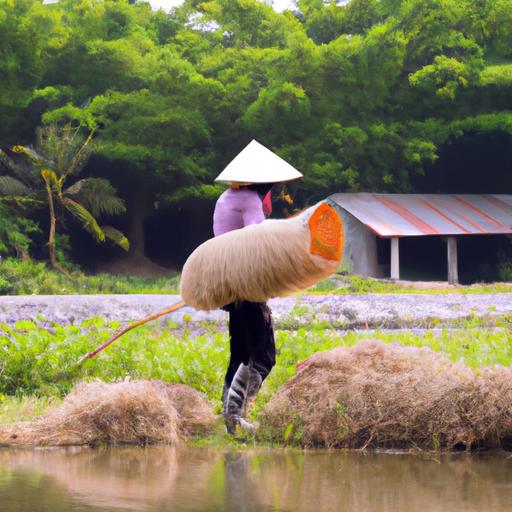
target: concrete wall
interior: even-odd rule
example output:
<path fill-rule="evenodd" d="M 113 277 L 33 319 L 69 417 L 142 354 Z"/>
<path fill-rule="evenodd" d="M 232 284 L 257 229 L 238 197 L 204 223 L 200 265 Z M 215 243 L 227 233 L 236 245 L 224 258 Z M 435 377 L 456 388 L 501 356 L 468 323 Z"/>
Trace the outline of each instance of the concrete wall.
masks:
<path fill-rule="evenodd" d="M 388 277 L 389 265 L 379 265 L 377 255 L 377 236 L 351 214 L 339 206 L 336 206 L 342 220 L 344 228 L 344 245 L 343 258 L 341 264 L 341 269 L 348 269 L 350 273 L 373 277 Z"/>

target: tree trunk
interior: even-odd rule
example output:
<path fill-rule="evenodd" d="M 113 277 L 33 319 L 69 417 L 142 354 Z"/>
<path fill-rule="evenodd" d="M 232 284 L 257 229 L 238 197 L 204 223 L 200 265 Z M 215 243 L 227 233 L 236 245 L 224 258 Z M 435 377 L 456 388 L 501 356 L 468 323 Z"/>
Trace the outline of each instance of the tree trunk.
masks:
<path fill-rule="evenodd" d="M 57 262 L 55 251 L 55 244 L 56 222 L 56 218 L 53 198 L 53 194 L 49 183 L 46 183 L 46 187 L 48 196 L 48 200 L 50 217 L 50 225 L 48 243 L 49 256 L 50 262 L 53 268 L 58 271 L 68 276 L 70 275 L 68 271 Z"/>
<path fill-rule="evenodd" d="M 130 201 L 128 211 L 130 215 L 130 220 L 128 228 L 128 238 L 130 242 L 130 248 L 128 253 L 129 257 L 140 258 L 145 256 L 145 240 L 144 223 L 151 213 L 152 209 L 151 202 L 151 198 L 147 191 L 141 191 Z"/>
<path fill-rule="evenodd" d="M 24 249 L 17 245 L 14 246 L 16 252 L 17 258 L 23 262 L 31 261 L 30 260 L 30 255 L 28 251 Z"/>
<path fill-rule="evenodd" d="M 169 269 L 164 268 L 147 258 L 145 254 L 145 233 L 144 229 L 145 221 L 149 218 L 153 211 L 153 193 L 150 188 L 142 189 L 139 188 L 136 194 L 128 200 L 127 210 L 129 215 L 129 222 L 126 230 L 128 238 L 130 242 L 130 249 L 111 265 L 105 267 L 107 272 L 126 275 L 165 275 L 170 273 Z"/>

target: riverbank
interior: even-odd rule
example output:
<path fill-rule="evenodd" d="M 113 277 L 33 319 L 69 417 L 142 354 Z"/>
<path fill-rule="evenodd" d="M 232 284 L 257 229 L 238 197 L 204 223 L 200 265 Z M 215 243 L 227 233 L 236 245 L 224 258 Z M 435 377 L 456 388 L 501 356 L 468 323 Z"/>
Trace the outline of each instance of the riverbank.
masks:
<path fill-rule="evenodd" d="M 2 325 L 0 360 L 0 424 L 5 425 L 31 419 L 60 404 L 62 399 L 77 382 L 98 379 L 109 382 L 131 379 L 161 380 L 186 384 L 205 394 L 213 409 L 220 407 L 221 386 L 228 357 L 228 338 L 226 333 L 218 332 L 214 326 L 206 326 L 202 335 L 186 327 L 177 334 L 173 324 L 156 324 L 142 327 L 132 332 L 77 370 L 73 365 L 81 356 L 107 339 L 120 324 L 106 324 L 103 319 L 89 319 L 81 324 L 42 326 L 36 322 L 25 320 L 12 326 Z M 491 329 L 474 320 L 468 320 L 466 328 L 425 330 L 418 333 L 407 331 L 374 331 L 370 334 L 364 330 L 339 331 L 328 327 L 324 322 L 315 322 L 295 330 L 276 330 L 277 364 L 262 388 L 252 414 L 252 419 L 257 419 L 266 405 L 282 386 L 296 374 L 296 365 L 316 353 L 343 347 L 351 347 L 370 337 L 389 344 L 398 343 L 406 347 L 427 347 L 448 357 L 450 361 L 463 363 L 477 369 L 499 364 L 508 367 L 512 362 L 512 351 L 509 320 L 501 317 Z M 218 443 L 217 438 L 212 441 L 214 445 Z"/>
<path fill-rule="evenodd" d="M 205 394 L 213 409 L 220 407 L 221 386 L 228 357 L 227 315 L 224 311 L 197 312 L 188 307 L 160 320 L 134 330 L 80 368 L 73 367 L 76 361 L 106 340 L 126 323 L 145 316 L 179 301 L 178 295 L 113 295 L 63 296 L 0 296 L 0 424 L 11 424 L 39 416 L 50 408 L 56 407 L 77 382 L 98 379 L 112 383 L 127 378 L 183 383 Z M 446 355 L 453 362 L 460 362 L 477 369 L 498 364 L 508 366 L 512 363 L 510 329 L 512 318 L 512 293 L 488 294 L 400 294 L 330 295 L 308 294 L 270 301 L 276 326 L 277 364 L 262 388 L 252 414 L 252 419 L 257 419 L 270 399 L 296 374 L 296 365 L 316 353 L 342 347 L 351 347 L 369 338 L 411 347 L 426 347 Z"/>

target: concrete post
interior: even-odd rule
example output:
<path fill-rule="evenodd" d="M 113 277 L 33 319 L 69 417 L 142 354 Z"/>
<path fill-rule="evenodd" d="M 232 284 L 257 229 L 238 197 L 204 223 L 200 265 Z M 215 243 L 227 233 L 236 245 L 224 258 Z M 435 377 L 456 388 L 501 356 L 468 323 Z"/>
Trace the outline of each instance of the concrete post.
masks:
<path fill-rule="evenodd" d="M 396 238 L 391 238 L 391 261 L 390 259 L 391 267 L 391 276 L 390 274 L 391 279 L 400 279 L 399 264 L 399 238 L 395 237 Z"/>
<path fill-rule="evenodd" d="M 451 236 L 447 238 L 447 248 L 448 270 L 448 284 L 458 284 L 458 269 L 457 246 L 457 240 L 455 236 Z"/>

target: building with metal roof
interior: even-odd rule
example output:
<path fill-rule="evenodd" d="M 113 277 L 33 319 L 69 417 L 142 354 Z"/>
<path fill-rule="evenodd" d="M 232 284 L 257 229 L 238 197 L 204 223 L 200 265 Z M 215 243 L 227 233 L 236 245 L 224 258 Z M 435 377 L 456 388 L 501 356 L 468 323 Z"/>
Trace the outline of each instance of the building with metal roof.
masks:
<path fill-rule="evenodd" d="M 329 196 L 339 209 L 345 228 L 345 240 L 344 259 L 352 272 L 366 276 L 383 277 L 387 274 L 393 279 L 400 279 L 400 257 L 399 240 L 408 237 L 418 237 L 433 236 L 442 237 L 446 242 L 448 281 L 452 283 L 458 282 L 457 241 L 460 237 L 479 235 L 503 235 L 512 234 L 512 195 L 402 194 L 340 193 Z M 390 239 L 390 261 L 389 270 L 378 261 L 377 244 L 379 239 Z"/>

